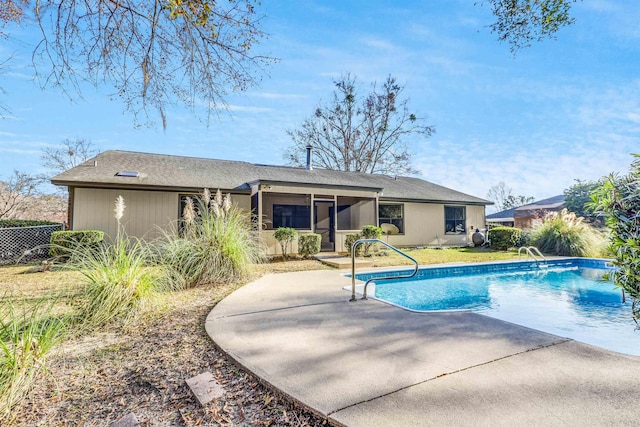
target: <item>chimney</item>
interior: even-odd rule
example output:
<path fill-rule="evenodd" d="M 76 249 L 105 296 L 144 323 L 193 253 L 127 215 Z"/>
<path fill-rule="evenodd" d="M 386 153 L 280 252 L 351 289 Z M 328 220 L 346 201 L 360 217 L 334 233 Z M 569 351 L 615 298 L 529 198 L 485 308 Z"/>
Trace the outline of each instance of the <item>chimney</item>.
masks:
<path fill-rule="evenodd" d="M 306 168 L 308 170 L 313 170 L 312 163 L 312 148 L 313 148 L 311 144 L 310 144 L 306 146 L 307 153 Z"/>

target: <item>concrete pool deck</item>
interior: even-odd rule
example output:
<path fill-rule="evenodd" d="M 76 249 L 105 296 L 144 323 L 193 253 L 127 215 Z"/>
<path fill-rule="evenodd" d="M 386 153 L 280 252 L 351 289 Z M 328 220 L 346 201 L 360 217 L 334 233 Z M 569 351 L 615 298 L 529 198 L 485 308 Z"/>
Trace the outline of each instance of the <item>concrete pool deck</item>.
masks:
<path fill-rule="evenodd" d="M 469 312 L 431 313 L 410 312 L 375 300 L 349 302 L 350 292 L 341 289 L 351 281 L 335 269 L 268 275 L 241 288 L 216 305 L 206 320 L 206 330 L 218 346 L 239 364 L 272 386 L 328 419 L 332 424 L 351 426 L 502 425 L 638 425 L 637 405 L 640 400 L 640 357 L 624 355 Z"/>

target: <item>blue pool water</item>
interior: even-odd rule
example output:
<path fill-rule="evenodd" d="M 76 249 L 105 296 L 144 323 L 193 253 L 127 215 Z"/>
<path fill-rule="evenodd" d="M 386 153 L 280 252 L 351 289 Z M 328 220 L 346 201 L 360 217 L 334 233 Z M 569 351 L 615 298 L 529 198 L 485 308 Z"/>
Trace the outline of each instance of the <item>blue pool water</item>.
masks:
<path fill-rule="evenodd" d="M 599 266 L 591 260 L 572 259 L 550 264 L 548 268 L 539 268 L 533 263 L 506 263 L 484 264 L 475 268 L 471 266 L 449 268 L 421 269 L 417 280 L 380 281 L 375 287 L 375 298 L 406 308 L 419 311 L 440 310 L 470 310 L 496 318 L 626 354 L 640 355 L 640 334 L 632 317 L 630 299 L 623 303 L 621 290 L 610 283 L 601 280 L 605 264 L 603 260 Z M 366 280 L 382 273 L 358 275 L 359 279 Z"/>

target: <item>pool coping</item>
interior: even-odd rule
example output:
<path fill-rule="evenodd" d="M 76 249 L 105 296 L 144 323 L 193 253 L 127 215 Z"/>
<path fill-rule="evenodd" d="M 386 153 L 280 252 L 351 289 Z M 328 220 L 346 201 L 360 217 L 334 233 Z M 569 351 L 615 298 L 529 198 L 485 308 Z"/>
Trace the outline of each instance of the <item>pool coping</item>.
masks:
<path fill-rule="evenodd" d="M 216 344 L 234 361 L 280 392 L 329 420 L 331 424 L 352 426 L 453 424 L 531 423 L 553 425 L 571 422 L 593 424 L 599 420 L 624 425 L 636 420 L 620 407 L 632 408 L 640 397 L 636 383 L 629 383 L 629 372 L 640 372 L 640 357 L 624 355 L 472 313 L 414 313 L 374 300 L 348 302 L 349 293 L 341 289 L 351 281 L 334 270 L 268 275 L 236 291 L 216 306 L 208 316 L 205 328 Z M 499 379 L 500 385 L 489 386 Z"/>

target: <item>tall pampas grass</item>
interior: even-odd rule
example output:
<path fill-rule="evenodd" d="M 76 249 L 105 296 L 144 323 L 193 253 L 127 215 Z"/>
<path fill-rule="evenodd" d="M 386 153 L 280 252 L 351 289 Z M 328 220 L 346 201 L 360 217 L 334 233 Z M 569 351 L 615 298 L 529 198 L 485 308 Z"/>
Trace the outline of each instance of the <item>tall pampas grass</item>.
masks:
<path fill-rule="evenodd" d="M 82 324 L 89 327 L 100 326 L 115 322 L 126 323 L 134 319 L 159 289 L 160 282 L 156 280 L 156 271 L 148 267 L 149 249 L 145 243 L 127 235 L 120 221 L 124 214 L 126 206 L 123 196 L 117 196 L 114 210 L 118 231 L 115 239 L 111 244 L 87 245 L 80 245 L 73 249 L 66 267 L 80 272 L 86 278 L 86 285 L 84 291 L 86 302 L 80 309 L 80 319 Z"/>
<path fill-rule="evenodd" d="M 541 224 L 534 231 L 532 237 L 532 243 L 545 253 L 562 256 L 578 256 L 583 257 L 600 256 L 605 254 L 606 239 L 603 235 L 588 224 L 584 222 L 582 217 L 578 217 L 572 212 L 568 212 L 566 208 L 559 212 L 550 212 L 544 218 Z"/>
<path fill-rule="evenodd" d="M 164 271 L 163 275 L 168 286 L 188 288 L 208 283 L 219 283 L 239 280 L 247 276 L 255 263 L 261 262 L 264 258 L 265 251 L 252 228 L 250 215 L 233 205 L 230 195 L 223 197 L 219 189 L 207 208 L 205 201 L 206 193 L 194 201 L 197 214 L 190 227 L 185 222 L 182 230 L 176 225 L 165 232 L 160 245 L 160 264 Z"/>

